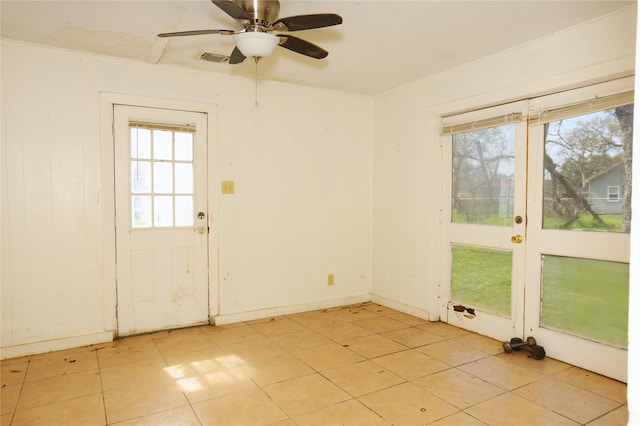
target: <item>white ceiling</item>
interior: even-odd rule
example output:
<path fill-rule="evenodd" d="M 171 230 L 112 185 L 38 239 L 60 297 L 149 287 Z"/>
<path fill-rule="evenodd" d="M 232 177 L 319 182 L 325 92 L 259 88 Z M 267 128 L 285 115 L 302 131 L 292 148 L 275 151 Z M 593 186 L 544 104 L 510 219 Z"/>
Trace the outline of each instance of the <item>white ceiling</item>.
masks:
<path fill-rule="evenodd" d="M 296 36 L 317 44 L 330 52 L 326 59 L 316 60 L 279 48 L 270 56 L 261 60 L 258 71 L 260 78 L 371 95 L 530 41 L 632 5 L 636 1 L 557 0 L 519 1 L 345 0 L 281 0 L 280 17 L 317 13 L 336 13 L 342 16 L 344 24 L 334 27 L 297 32 Z M 229 55 L 234 46 L 230 36 L 212 35 L 158 39 L 157 33 L 198 29 L 240 29 L 239 25 L 209 0 L 153 1 L 101 0 L 59 1 L 1 0 L 1 37 L 61 48 L 188 68 L 251 76 L 255 74 L 255 64 L 249 59 L 238 65 L 213 63 L 198 59 L 203 50 Z"/>

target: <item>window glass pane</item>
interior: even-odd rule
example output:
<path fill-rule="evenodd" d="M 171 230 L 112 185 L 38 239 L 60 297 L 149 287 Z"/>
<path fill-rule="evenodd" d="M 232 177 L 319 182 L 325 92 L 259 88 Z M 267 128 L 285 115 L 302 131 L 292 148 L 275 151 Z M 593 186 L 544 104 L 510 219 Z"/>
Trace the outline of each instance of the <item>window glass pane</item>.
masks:
<path fill-rule="evenodd" d="M 147 129 L 142 129 L 133 127 L 130 128 L 131 132 L 131 158 L 146 159 L 151 159 L 151 132 Z"/>
<path fill-rule="evenodd" d="M 452 216 L 451 221 L 456 223 L 489 224 L 511 226 L 513 213 L 515 165 L 515 124 L 501 126 L 453 134 Z"/>
<path fill-rule="evenodd" d="M 176 132 L 174 138 L 175 136 L 175 160 L 182 161 L 193 161 L 193 134 L 191 133 Z"/>
<path fill-rule="evenodd" d="M 151 163 L 144 161 L 131 161 L 131 189 L 132 193 L 149 193 L 151 190 Z"/>
<path fill-rule="evenodd" d="M 629 232 L 631 216 L 631 156 L 633 117 L 633 104 L 551 122 L 545 125 L 544 199 L 543 226 L 548 229 L 573 229 L 618 232 Z M 620 189 L 617 195 L 611 196 L 616 187 Z"/>
<path fill-rule="evenodd" d="M 452 249 L 451 298 L 456 302 L 507 316 L 511 316 L 511 290 L 512 268 L 512 252 L 506 251 L 459 245 L 453 244 Z"/>
<path fill-rule="evenodd" d="M 194 133 L 171 130 L 140 128 L 132 124 L 130 130 L 131 178 L 130 182 L 132 198 L 132 227 L 153 227 L 192 226 L 194 222 L 194 200 L 193 196 L 194 186 L 194 166 L 193 161 Z"/>
<path fill-rule="evenodd" d="M 168 227 L 173 226 L 173 203 L 172 196 L 154 196 L 154 226 L 159 227 Z"/>
<path fill-rule="evenodd" d="M 153 158 L 157 160 L 171 160 L 173 157 L 172 131 L 158 130 L 153 130 Z"/>
<path fill-rule="evenodd" d="M 192 226 L 193 224 L 194 213 L 193 212 L 193 196 L 175 196 L 175 226 Z"/>
<path fill-rule="evenodd" d="M 621 347 L 627 347 L 628 305 L 629 264 L 578 258 L 543 255 L 542 301 L 540 324 L 544 327 L 562 331 Z"/>
<path fill-rule="evenodd" d="M 139 195 L 134 195 L 136 196 L 132 196 L 132 205 L 131 209 L 132 213 L 132 227 L 135 228 L 152 227 L 152 220 L 151 222 L 152 215 L 152 210 L 151 197 L 147 195 L 143 196 Z"/>
<path fill-rule="evenodd" d="M 166 163 L 154 162 L 154 192 L 167 194 L 172 193 L 173 189 L 173 163 Z"/>
<path fill-rule="evenodd" d="M 175 163 L 175 192 L 182 194 L 189 194 L 193 193 L 193 167 L 191 163 Z"/>

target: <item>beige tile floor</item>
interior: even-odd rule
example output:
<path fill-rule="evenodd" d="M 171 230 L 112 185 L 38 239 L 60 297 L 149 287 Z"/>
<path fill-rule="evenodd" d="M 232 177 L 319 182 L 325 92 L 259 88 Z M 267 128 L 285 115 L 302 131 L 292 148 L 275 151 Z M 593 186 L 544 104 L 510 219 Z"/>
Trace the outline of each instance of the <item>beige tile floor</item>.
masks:
<path fill-rule="evenodd" d="M 106 344 L 2 361 L 1 425 L 323 425 L 577 425 L 626 425 L 626 385 L 552 359 L 533 360 L 524 352 L 504 354 L 500 342 L 441 323 L 431 323 L 372 303 L 368 303 L 223 326 L 203 326 L 131 337 Z"/>

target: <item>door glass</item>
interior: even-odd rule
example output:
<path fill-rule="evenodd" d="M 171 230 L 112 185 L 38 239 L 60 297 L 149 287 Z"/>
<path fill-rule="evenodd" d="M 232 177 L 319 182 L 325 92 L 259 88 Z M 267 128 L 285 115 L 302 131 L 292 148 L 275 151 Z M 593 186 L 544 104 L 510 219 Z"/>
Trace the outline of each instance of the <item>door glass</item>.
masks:
<path fill-rule="evenodd" d="M 507 316 L 511 315 L 512 252 L 508 251 L 452 244 L 451 297 L 452 301 L 479 308 L 491 312 Z"/>
<path fill-rule="evenodd" d="M 166 130 L 153 130 L 153 155 L 154 159 L 159 160 L 172 160 L 172 140 L 173 132 Z"/>
<path fill-rule="evenodd" d="M 154 162 L 154 183 L 153 187 L 156 194 L 169 194 L 173 192 L 173 164 L 166 162 Z"/>
<path fill-rule="evenodd" d="M 154 204 L 154 227 L 168 227 L 173 226 L 173 214 L 172 197 L 164 195 L 156 195 L 153 200 Z"/>
<path fill-rule="evenodd" d="M 193 158 L 193 133 L 175 132 L 175 159 L 181 161 L 191 161 Z"/>
<path fill-rule="evenodd" d="M 131 164 L 132 188 L 131 189 L 132 193 L 149 193 L 151 186 L 151 162 L 145 161 L 132 161 Z"/>
<path fill-rule="evenodd" d="M 147 195 L 136 195 L 132 197 L 132 226 L 136 228 L 151 227 L 152 223 L 151 214 L 152 208 L 151 197 Z"/>
<path fill-rule="evenodd" d="M 194 215 L 193 204 L 193 197 L 189 196 L 175 196 L 175 222 L 176 226 L 190 226 L 193 224 L 192 219 Z"/>
<path fill-rule="evenodd" d="M 623 348 L 627 347 L 629 264 L 624 263 L 559 256 L 543 255 L 542 298 L 540 323 L 542 327 L 554 329 Z"/>
<path fill-rule="evenodd" d="M 633 103 L 611 109 L 551 122 L 545 125 L 545 143 L 543 227 L 547 229 L 575 229 L 595 231 L 630 232 L 631 208 L 631 187 Z"/>
<path fill-rule="evenodd" d="M 515 124 L 501 126 L 453 134 L 452 204 L 451 209 L 452 213 L 451 222 L 456 223 L 486 224 L 512 226 L 514 192 Z"/>
<path fill-rule="evenodd" d="M 132 213 L 131 224 L 133 228 L 170 227 L 192 226 L 194 222 L 193 211 L 194 178 L 193 133 L 180 131 L 142 128 L 134 123 L 130 127 L 130 147 L 131 193 Z"/>
<path fill-rule="evenodd" d="M 191 163 L 175 163 L 175 192 L 181 194 L 188 194 L 193 193 L 193 168 Z"/>
<path fill-rule="evenodd" d="M 146 159 L 151 159 L 151 131 L 147 129 L 135 127 L 130 128 L 131 134 L 131 158 Z"/>

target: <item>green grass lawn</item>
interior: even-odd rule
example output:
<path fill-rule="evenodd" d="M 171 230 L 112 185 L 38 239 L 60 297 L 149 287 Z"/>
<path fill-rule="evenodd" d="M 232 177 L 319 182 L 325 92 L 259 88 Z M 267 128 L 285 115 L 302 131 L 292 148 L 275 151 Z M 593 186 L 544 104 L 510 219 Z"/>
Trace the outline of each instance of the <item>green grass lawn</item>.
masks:
<path fill-rule="evenodd" d="M 604 214 L 599 216 L 604 223 L 602 224 L 593 219 L 593 217 L 587 213 L 582 213 L 575 221 L 571 222 L 569 226 L 564 226 L 570 218 L 557 216 L 545 215 L 543 229 L 576 229 L 596 231 L 601 231 L 620 232 L 622 223 L 622 215 Z M 468 217 L 454 209 L 452 213 L 451 223 L 470 223 L 488 225 L 504 225 L 511 226 L 513 219 L 511 215 L 507 216 L 501 216 L 495 213 L 487 217 L 479 215 Z"/>
<path fill-rule="evenodd" d="M 511 252 L 474 247 L 456 245 L 452 247 L 453 254 L 452 284 L 451 288 L 453 300 L 492 312 L 510 316 L 511 310 L 511 282 L 512 260 Z"/>
<path fill-rule="evenodd" d="M 541 325 L 621 347 L 627 347 L 628 290 L 629 280 L 629 269 L 627 264 L 594 260 L 552 256 L 545 256 L 543 271 L 542 310 Z M 511 301 L 511 252 L 472 247 L 453 245 L 452 300 L 457 302 L 504 315 L 510 315 Z"/>
<path fill-rule="evenodd" d="M 627 345 L 629 268 L 627 264 L 585 259 L 551 256 L 545 256 L 543 268 L 543 279 L 541 324 L 546 327 L 563 330 L 582 336 L 623 347 Z"/>
<path fill-rule="evenodd" d="M 584 230 L 620 232 L 622 223 L 622 215 L 608 215 L 604 214 L 599 216 L 605 224 L 602 224 L 594 220 L 592 216 L 586 213 L 582 213 L 577 220 L 571 223 L 568 227 L 564 226 L 568 219 L 569 218 L 546 215 L 544 218 L 544 229 L 580 229 Z"/>

